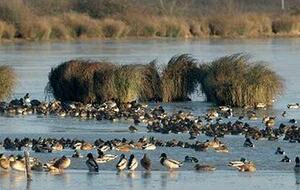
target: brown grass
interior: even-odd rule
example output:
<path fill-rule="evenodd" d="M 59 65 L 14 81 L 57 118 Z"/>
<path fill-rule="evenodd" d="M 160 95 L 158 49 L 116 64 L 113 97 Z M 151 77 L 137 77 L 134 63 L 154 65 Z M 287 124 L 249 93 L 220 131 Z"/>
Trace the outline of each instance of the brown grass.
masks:
<path fill-rule="evenodd" d="M 0 66 L 0 100 L 2 100 L 10 96 L 15 86 L 16 82 L 16 75 L 14 71 L 11 67 L 7 66 Z"/>
<path fill-rule="evenodd" d="M 109 38 L 119 38 L 124 36 L 128 33 L 128 29 L 126 24 L 120 20 L 116 20 L 111 18 L 107 18 L 101 21 L 101 30 L 103 34 L 104 37 Z"/>
<path fill-rule="evenodd" d="M 190 100 L 188 96 L 195 92 L 198 85 L 200 81 L 199 68 L 198 68 L 196 60 L 186 53 L 181 55 L 175 56 L 171 58 L 167 65 L 164 69 L 162 73 L 162 100 L 165 102 L 181 101 L 185 101 Z"/>
<path fill-rule="evenodd" d="M 202 75 L 204 76 L 201 83 L 202 89 L 206 96 L 208 101 L 216 103 L 218 105 L 226 105 L 238 107 L 249 106 L 255 106 L 259 103 L 264 103 L 268 105 L 272 105 L 272 100 L 283 90 L 283 82 L 281 78 L 264 64 L 260 63 L 250 63 L 248 55 L 238 54 L 234 54 L 234 55 L 222 57 L 206 65 L 202 66 L 201 71 Z"/>
<path fill-rule="evenodd" d="M 14 38 L 16 30 L 14 26 L 3 21 L 0 21 L 0 39 L 10 39 Z"/>

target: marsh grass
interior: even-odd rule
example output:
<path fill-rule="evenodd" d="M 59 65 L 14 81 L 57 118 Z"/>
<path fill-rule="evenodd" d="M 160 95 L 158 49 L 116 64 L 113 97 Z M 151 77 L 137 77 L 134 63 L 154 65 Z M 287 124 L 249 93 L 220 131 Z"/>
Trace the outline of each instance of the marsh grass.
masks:
<path fill-rule="evenodd" d="M 127 35 L 128 31 L 127 25 L 122 21 L 120 20 L 116 20 L 111 18 L 107 18 L 101 21 L 101 30 L 105 38 L 118 38 L 123 37 Z"/>
<path fill-rule="evenodd" d="M 250 106 L 255 106 L 259 103 L 264 103 L 271 106 L 273 100 L 283 90 L 283 81 L 276 73 L 271 70 L 263 63 L 253 63 L 249 61 L 250 56 L 242 54 L 235 54 L 228 56 L 222 57 L 209 63 L 201 68 L 201 72 L 203 76 L 202 83 L 201 81 L 202 90 L 206 96 L 208 101 L 215 103 L 218 105 L 228 105 L 237 107 Z"/>
<path fill-rule="evenodd" d="M 86 103 L 95 102 L 96 100 L 96 96 L 94 92 L 94 72 L 101 70 L 106 70 L 111 67 L 113 67 L 111 63 L 103 62 L 96 62 L 76 60 L 73 60 L 63 63 L 55 68 L 53 68 L 49 74 L 49 81 L 54 97 L 59 100 L 64 101 L 77 101 Z"/>
<path fill-rule="evenodd" d="M 147 101 L 160 98 L 160 79 L 154 62 L 144 65 L 139 64 L 127 65 L 117 65 L 106 62 L 96 62 L 76 60 L 72 60 L 61 64 L 57 68 L 53 68 L 49 74 L 49 85 L 47 91 L 52 92 L 55 98 L 64 101 L 77 101 L 86 103 L 95 102 L 102 102 L 113 99 L 119 102 L 128 102 L 139 99 L 143 101 Z"/>
<path fill-rule="evenodd" d="M 0 21 L 0 39 L 10 39 L 14 38 L 16 30 L 14 26 L 3 21 Z"/>
<path fill-rule="evenodd" d="M 12 68 L 8 66 L 0 66 L 0 100 L 2 100 L 10 96 L 15 86 L 16 82 L 16 74 Z"/>
<path fill-rule="evenodd" d="M 184 101 L 190 100 L 188 96 L 195 92 L 196 92 L 197 87 L 201 78 L 201 74 L 199 73 L 199 69 L 197 65 L 196 59 L 192 58 L 190 55 L 186 54 L 176 56 L 172 57 L 165 68 L 163 69 L 162 74 L 162 98 L 163 102 Z"/>

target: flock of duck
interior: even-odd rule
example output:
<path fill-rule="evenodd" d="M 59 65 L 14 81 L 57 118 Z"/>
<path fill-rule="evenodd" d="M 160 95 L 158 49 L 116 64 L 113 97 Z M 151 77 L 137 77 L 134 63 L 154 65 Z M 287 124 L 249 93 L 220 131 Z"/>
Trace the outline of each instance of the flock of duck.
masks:
<path fill-rule="evenodd" d="M 180 111 L 171 114 L 166 112 L 162 106 L 152 108 L 145 104 L 142 104 L 135 101 L 128 103 L 118 105 L 115 101 L 108 101 L 102 104 L 84 104 L 77 102 L 61 102 L 56 100 L 51 102 L 42 102 L 38 100 L 31 100 L 28 93 L 22 98 L 13 100 L 9 102 L 0 102 L 0 114 L 9 116 L 34 114 L 45 115 L 52 114 L 61 117 L 77 117 L 83 119 L 93 119 L 102 120 L 104 119 L 114 121 L 125 120 L 132 121 L 133 125 L 128 128 L 130 132 L 136 132 L 139 125 L 145 125 L 149 132 L 156 132 L 165 134 L 172 133 L 190 133 L 190 139 L 195 139 L 200 133 L 213 137 L 224 137 L 224 135 L 243 135 L 257 140 L 260 139 L 276 140 L 281 137 L 290 142 L 300 142 L 300 130 L 295 119 L 290 119 L 287 124 L 281 123 L 278 128 L 274 127 L 276 123 L 276 117 L 266 116 L 262 119 L 265 129 L 258 126 L 250 126 L 247 121 L 254 120 L 259 120 L 255 109 L 245 109 L 243 115 L 236 115 L 230 107 L 224 106 L 209 110 L 204 114 L 200 116 L 195 116 L 190 112 Z M 299 103 L 287 105 L 287 109 L 300 109 Z M 282 118 L 286 117 L 287 113 L 285 110 L 282 114 Z M 232 118 L 232 119 L 225 122 L 224 118 Z M 236 121 L 232 120 L 236 117 Z"/>
<path fill-rule="evenodd" d="M 132 121 L 132 125 L 127 129 L 131 132 L 139 131 L 139 126 L 144 125 L 149 132 L 157 132 L 165 134 L 172 133 L 188 133 L 190 137 L 188 142 L 180 141 L 175 139 L 168 141 L 159 140 L 153 137 L 149 138 L 141 138 L 136 142 L 125 139 L 116 139 L 105 141 L 98 139 L 93 143 L 89 143 L 82 140 L 61 138 L 33 139 L 28 138 L 20 139 L 13 139 L 7 138 L 0 142 L 0 146 L 7 150 L 13 151 L 18 150 L 29 150 L 41 153 L 50 153 L 54 151 L 61 151 L 67 148 L 74 149 L 74 155 L 65 155 L 58 159 L 53 159 L 43 164 L 38 158 L 30 157 L 29 162 L 31 170 L 46 171 L 57 173 L 61 173 L 71 165 L 71 161 L 70 156 L 74 159 L 84 159 L 80 151 L 90 151 L 86 156 L 86 166 L 90 172 L 99 172 L 99 164 L 103 164 L 119 158 L 116 168 L 119 172 L 124 170 L 135 171 L 140 164 L 147 171 L 151 170 L 152 162 L 146 153 L 140 160 L 132 153 L 127 159 L 123 152 L 129 152 L 133 149 L 154 150 L 158 147 L 177 147 L 188 148 L 198 151 L 205 151 L 209 149 L 222 153 L 228 153 L 230 148 L 218 139 L 227 135 L 244 135 L 246 139 L 244 143 L 244 147 L 255 147 L 250 138 L 257 140 L 261 139 L 276 140 L 281 137 L 291 143 L 300 142 L 300 128 L 296 125 L 297 121 L 294 119 L 289 120 L 287 125 L 282 123 L 276 128 L 276 117 L 266 116 L 261 120 L 266 128 L 260 128 L 257 126 L 250 126 L 246 120 L 258 120 L 255 109 L 246 110 L 244 115 L 234 115 L 233 110 L 226 106 L 221 106 L 215 109 L 210 110 L 202 116 L 196 116 L 189 112 L 181 111 L 169 115 L 162 106 L 151 108 L 136 101 L 119 105 L 113 101 L 109 101 L 102 104 L 84 104 L 76 102 L 61 102 L 56 100 L 51 102 L 42 102 L 38 100 L 31 100 L 28 93 L 23 98 L 13 100 L 9 102 L 0 102 L 0 113 L 11 116 L 18 115 L 38 114 L 43 115 L 54 114 L 60 117 L 76 117 L 84 119 L 111 120 L 111 121 L 126 120 Z M 166 153 L 162 153 L 159 159 L 160 164 L 171 171 L 180 168 L 186 162 L 195 163 L 194 168 L 198 171 L 213 171 L 217 168 L 212 165 L 202 165 L 198 163 L 198 159 L 187 155 L 183 161 L 176 160 L 168 157 Z M 25 159 L 20 155 L 8 155 L 0 154 L 0 167 L 4 170 L 10 170 L 25 171 Z M 235 168 L 242 172 L 252 172 L 256 171 L 256 167 L 254 163 L 242 157 L 240 160 L 228 162 L 228 166 Z M 291 160 L 279 146 L 276 151 L 276 154 L 284 155 L 282 162 L 291 162 Z M 201 142 L 196 139 L 201 133 L 214 138 L 203 142 Z M 287 105 L 287 109 L 300 109 L 299 103 Z M 300 162 L 298 157 L 296 157 L 295 171 L 300 171 Z M 121 156 L 105 153 L 111 150 L 122 152 Z M 224 123 L 223 119 L 233 117 L 239 118 L 234 122 L 232 120 Z M 92 150 L 97 150 L 97 157 L 92 154 Z M 286 118 L 287 112 L 282 112 L 282 118 Z"/>
<path fill-rule="evenodd" d="M 27 138 L 21 139 L 16 138 L 13 140 L 9 138 L 5 138 L 1 145 L 2 148 L 8 151 L 33 151 L 39 153 L 49 153 L 62 151 L 68 149 L 75 151 L 72 155 L 63 155 L 60 159 L 54 158 L 43 164 L 37 157 L 29 157 L 29 164 L 32 171 L 47 171 L 55 174 L 65 172 L 63 171 L 71 166 L 71 159 L 84 159 L 84 156 L 80 153 L 88 151 L 86 158 L 86 166 L 90 172 L 99 172 L 99 164 L 104 164 L 113 161 L 119 157 L 119 160 L 116 165 L 117 171 L 122 171 L 126 169 L 130 171 L 134 171 L 138 168 L 139 164 L 148 172 L 152 170 L 152 162 L 145 152 L 140 162 L 139 162 L 136 156 L 133 154 L 127 159 L 124 153 L 128 153 L 135 149 L 138 150 L 152 151 L 159 147 L 173 147 L 192 148 L 196 151 L 205 151 L 209 148 L 213 149 L 217 152 L 226 153 L 229 151 L 223 151 L 226 145 L 223 143 L 216 137 L 211 140 L 208 140 L 204 142 L 196 142 L 193 144 L 176 140 L 164 141 L 156 139 L 153 137 L 148 138 L 144 137 L 137 140 L 136 142 L 132 140 L 130 141 L 124 138 L 104 141 L 101 139 L 97 139 L 94 143 L 90 143 L 83 140 L 73 139 L 63 139 L 47 138 L 31 139 Z M 172 171 L 179 168 L 185 163 L 195 163 L 194 167 L 196 171 L 212 171 L 216 170 L 216 166 L 205 164 L 198 164 L 199 160 L 195 157 L 187 155 L 182 162 L 168 157 L 166 153 L 161 153 L 159 160 L 160 164 L 169 170 Z M 7 171 L 10 169 L 23 172 L 26 170 L 26 165 L 24 157 L 21 155 L 8 155 L 0 154 L 0 168 Z M 228 166 L 235 168 L 242 172 L 256 172 L 256 166 L 253 162 L 243 158 L 239 160 L 228 162 Z M 283 149 L 278 147 L 274 154 L 283 155 L 281 162 L 292 162 Z M 255 147 L 255 146 L 249 137 L 244 142 L 243 146 L 251 148 Z M 300 172 L 300 167 L 299 158 L 296 157 L 295 171 Z M 108 152 L 113 150 L 118 151 L 121 155 L 115 155 Z M 92 153 L 95 149 L 98 155 L 94 156 Z"/>

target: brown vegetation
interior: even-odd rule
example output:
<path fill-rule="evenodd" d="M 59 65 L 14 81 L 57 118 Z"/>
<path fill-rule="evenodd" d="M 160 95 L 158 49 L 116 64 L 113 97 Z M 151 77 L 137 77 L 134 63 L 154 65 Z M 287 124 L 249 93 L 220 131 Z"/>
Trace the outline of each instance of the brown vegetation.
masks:
<path fill-rule="evenodd" d="M 11 94 L 16 82 L 16 75 L 13 69 L 7 66 L 0 66 L 0 100 L 2 100 L 6 98 L 11 95 Z"/>
<path fill-rule="evenodd" d="M 83 0 L 66 0 L 62 1 L 58 0 L 2 0 L 0 3 L 0 32 L 4 30 L 2 37 L 7 39 L 18 38 L 32 40 L 67 39 L 90 38 L 110 38 L 133 37 L 158 37 L 179 38 L 202 37 L 242 37 L 281 36 L 296 36 L 300 35 L 300 17 L 298 13 L 300 3 L 296 3 L 291 0 L 286 0 L 287 9 L 284 11 L 280 11 L 280 4 L 273 1 L 268 3 L 256 0 L 252 1 L 245 1 L 230 0 L 226 1 L 216 0 L 212 0 L 208 2 L 203 0 L 195 1 L 173 0 L 138 1 L 128 0 L 124 1 L 120 0 L 95 0 L 91 1 Z"/>

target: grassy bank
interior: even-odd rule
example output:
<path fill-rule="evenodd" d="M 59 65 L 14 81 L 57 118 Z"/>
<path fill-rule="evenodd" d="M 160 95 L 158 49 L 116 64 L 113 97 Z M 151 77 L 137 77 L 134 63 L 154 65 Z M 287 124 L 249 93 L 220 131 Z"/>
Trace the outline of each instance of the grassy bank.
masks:
<path fill-rule="evenodd" d="M 242 54 L 236 54 L 219 58 L 211 62 L 201 64 L 191 56 L 186 54 L 173 56 L 159 73 L 154 61 L 148 64 L 118 65 L 105 62 L 94 62 L 79 60 L 73 60 L 62 64 L 52 69 L 49 75 L 49 84 L 55 98 L 62 101 L 77 101 L 86 103 L 97 102 L 104 102 L 113 99 L 120 103 L 129 102 L 134 100 L 147 101 L 161 101 L 165 102 L 188 101 L 193 93 L 201 93 L 200 86 L 208 101 L 220 105 L 227 105 L 237 107 L 249 106 L 254 107 L 259 104 L 272 105 L 273 101 L 283 90 L 283 81 L 276 73 L 271 70 L 262 62 L 250 62 L 249 56 Z"/>
<path fill-rule="evenodd" d="M 272 2 L 267 6 L 257 2 L 257 6 L 261 4 L 261 8 L 253 8 L 253 5 L 246 1 L 235 2 L 234 0 L 224 2 L 216 0 L 214 4 L 205 4 L 201 0 L 197 3 L 190 3 L 182 1 L 168 1 L 158 0 L 150 2 L 139 2 L 131 0 L 124 1 L 116 0 L 100 0 L 90 1 L 68 0 L 61 1 L 57 0 L 47 0 L 43 1 L 33 0 L 4 0 L 0 2 L 0 39 L 53 40 L 66 40 L 88 38 L 123 38 L 127 37 L 190 38 L 227 37 L 231 38 L 240 37 L 244 38 L 282 36 L 300 36 L 300 12 L 297 8 L 297 4 L 288 9 L 284 11 L 278 10 L 278 5 Z M 275 8 L 271 8 L 273 4 Z"/>

